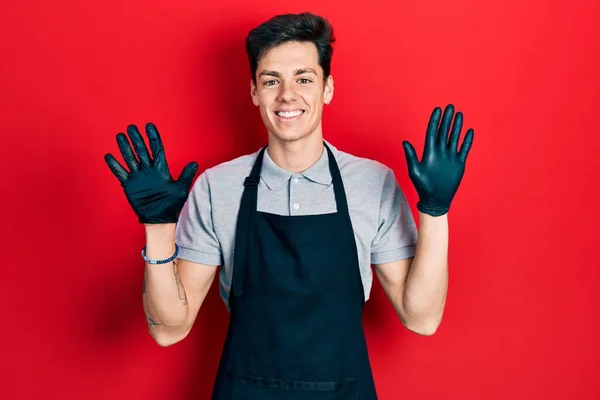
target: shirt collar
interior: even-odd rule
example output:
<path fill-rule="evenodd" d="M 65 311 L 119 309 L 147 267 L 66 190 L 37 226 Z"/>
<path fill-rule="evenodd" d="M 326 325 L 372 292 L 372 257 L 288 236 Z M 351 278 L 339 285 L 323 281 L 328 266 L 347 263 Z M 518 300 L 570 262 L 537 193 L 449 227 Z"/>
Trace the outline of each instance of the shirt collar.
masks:
<path fill-rule="evenodd" d="M 263 159 L 261 174 L 262 179 L 270 190 L 275 190 L 279 188 L 288 181 L 295 174 L 278 166 L 270 157 L 267 150 L 265 151 Z M 310 180 L 323 185 L 330 185 L 332 181 L 329 165 L 329 156 L 327 150 L 323 147 L 323 152 L 320 158 L 311 166 L 299 174 Z M 335 157 L 337 153 L 337 149 L 325 140 Z"/>

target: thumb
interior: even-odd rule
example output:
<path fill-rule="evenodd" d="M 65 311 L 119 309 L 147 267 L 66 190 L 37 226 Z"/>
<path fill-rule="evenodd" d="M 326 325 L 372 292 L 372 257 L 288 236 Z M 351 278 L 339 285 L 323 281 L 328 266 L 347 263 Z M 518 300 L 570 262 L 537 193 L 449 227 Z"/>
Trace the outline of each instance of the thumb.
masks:
<path fill-rule="evenodd" d="M 418 162 L 415 150 L 413 146 L 407 141 L 403 141 L 402 145 L 404 149 L 408 167 L 408 171 L 410 175 L 416 175 Z"/>
<path fill-rule="evenodd" d="M 198 169 L 198 164 L 195 162 L 191 162 L 185 166 L 182 171 L 178 179 L 178 182 L 182 184 L 189 190 L 190 187 L 192 183 L 194 177 Z"/>

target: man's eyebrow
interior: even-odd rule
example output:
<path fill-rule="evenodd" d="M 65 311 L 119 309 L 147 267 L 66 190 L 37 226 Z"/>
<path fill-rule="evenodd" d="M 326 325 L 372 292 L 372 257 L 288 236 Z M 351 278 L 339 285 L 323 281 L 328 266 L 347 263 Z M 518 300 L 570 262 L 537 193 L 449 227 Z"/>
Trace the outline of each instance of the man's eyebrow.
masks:
<path fill-rule="evenodd" d="M 294 71 L 294 75 L 298 75 L 306 73 L 312 73 L 316 75 L 317 75 L 316 71 L 309 67 L 305 67 L 307 68 L 301 68 Z M 280 72 L 268 70 L 264 70 L 260 72 L 259 76 L 268 76 L 281 77 L 282 75 Z"/>
<path fill-rule="evenodd" d="M 314 69 L 307 67 L 305 68 L 303 68 L 295 70 L 295 75 L 299 75 L 305 73 L 312 73 L 316 75 L 317 75 L 317 73 Z"/>
<path fill-rule="evenodd" d="M 267 70 L 264 70 L 260 72 L 259 76 L 268 76 L 281 77 L 281 75 L 279 72 Z"/>

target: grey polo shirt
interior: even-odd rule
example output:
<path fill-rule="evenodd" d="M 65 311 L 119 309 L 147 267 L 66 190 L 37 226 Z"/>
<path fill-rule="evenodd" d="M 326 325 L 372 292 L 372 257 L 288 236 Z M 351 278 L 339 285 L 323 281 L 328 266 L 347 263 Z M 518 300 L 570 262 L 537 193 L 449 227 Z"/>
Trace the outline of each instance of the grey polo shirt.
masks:
<path fill-rule="evenodd" d="M 391 169 L 376 161 L 355 156 L 339 150 L 326 140 L 338 164 L 347 196 L 348 205 L 358 251 L 359 265 L 366 299 L 368 299 L 372 285 L 373 273 L 370 265 L 390 262 L 413 257 L 416 249 L 417 237 L 416 225 L 405 197 Z M 179 218 L 176 228 L 176 242 L 180 249 L 179 258 L 202 264 L 222 266 L 220 273 L 220 294 L 227 307 L 232 276 L 237 216 L 244 187 L 243 181 L 249 174 L 260 150 L 255 151 L 205 170 L 194 183 Z M 325 149 L 318 161 L 302 173 L 291 173 L 277 166 L 265 150 L 258 192 L 257 205 L 258 211 L 288 216 L 337 212 L 328 159 L 328 154 Z"/>

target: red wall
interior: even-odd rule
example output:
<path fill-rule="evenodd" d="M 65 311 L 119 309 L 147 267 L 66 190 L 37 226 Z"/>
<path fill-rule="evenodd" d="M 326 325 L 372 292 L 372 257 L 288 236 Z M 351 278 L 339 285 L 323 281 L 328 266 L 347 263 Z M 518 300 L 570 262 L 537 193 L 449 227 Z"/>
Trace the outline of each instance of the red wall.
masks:
<path fill-rule="evenodd" d="M 106 151 L 119 156 L 114 136 L 130 123 L 155 122 L 162 134 L 171 168 L 177 175 L 188 161 L 198 160 L 201 170 L 258 148 L 267 139 L 250 97 L 244 39 L 250 28 L 275 14 L 308 10 L 330 17 L 338 37 L 333 62 L 336 93 L 324 116 L 325 137 L 342 150 L 382 161 L 394 169 L 415 213 L 416 194 L 408 177 L 401 141 L 408 138 L 421 153 L 426 125 L 432 108 L 452 103 L 465 114 L 465 127 L 475 128 L 475 139 L 465 175 L 450 214 L 450 289 L 444 321 L 433 337 L 420 337 L 404 329 L 377 282 L 366 308 L 365 323 L 380 399 L 599 399 L 600 267 L 594 248 L 598 249 L 600 146 L 598 137 L 600 5 L 596 0 L 546 1 L 371 1 L 364 3 L 308 0 L 290 7 L 279 1 L 245 2 L 238 0 L 211 2 L 183 1 L 25 2 L 11 1 L 2 3 L 0 15 L 0 93 L 1 169 L 3 173 L 1 309 L 2 321 L 0 397 L 10 399 L 208 399 L 226 329 L 227 313 L 214 286 L 188 339 L 170 348 L 159 348 L 148 335 L 141 303 L 144 234 L 117 181 L 103 161 Z"/>

